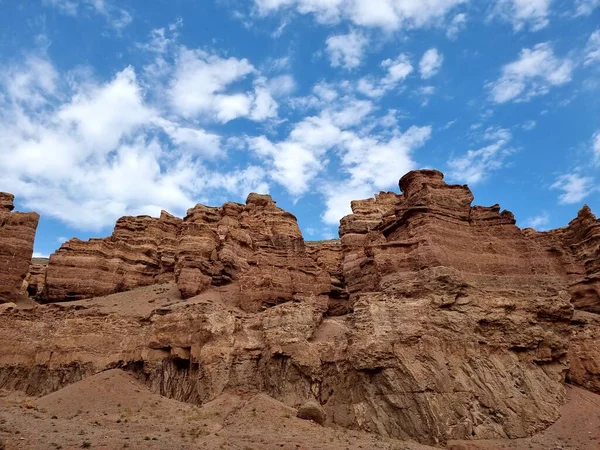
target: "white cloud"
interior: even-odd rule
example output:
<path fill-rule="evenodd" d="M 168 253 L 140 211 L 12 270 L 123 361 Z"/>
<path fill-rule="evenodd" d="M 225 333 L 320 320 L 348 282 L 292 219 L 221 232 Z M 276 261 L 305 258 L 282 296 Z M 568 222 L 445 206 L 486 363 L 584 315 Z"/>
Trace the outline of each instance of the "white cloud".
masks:
<path fill-rule="evenodd" d="M 466 28 L 467 19 L 467 15 L 464 13 L 456 14 L 450 23 L 447 28 L 446 34 L 449 39 L 456 39 L 461 32 Z"/>
<path fill-rule="evenodd" d="M 582 176 L 576 173 L 572 173 L 559 176 L 551 188 L 563 191 L 563 192 L 558 198 L 560 204 L 571 204 L 580 202 L 592 192 L 593 179 L 590 177 Z"/>
<path fill-rule="evenodd" d="M 394 88 L 408 77 L 412 73 L 414 69 L 411 63 L 408 55 L 403 53 L 394 59 L 387 59 L 381 62 L 381 67 L 386 70 L 386 75 L 379 79 L 372 76 L 363 77 L 358 80 L 357 87 L 358 92 L 366 96 L 373 98 L 378 98 Z"/>
<path fill-rule="evenodd" d="M 49 255 L 39 252 L 34 252 L 33 251 L 32 258 L 49 258 Z"/>
<path fill-rule="evenodd" d="M 526 131 L 530 131 L 534 129 L 537 125 L 537 122 L 534 120 L 528 120 L 521 125 L 522 129 Z"/>
<path fill-rule="evenodd" d="M 232 57 L 225 59 L 201 50 L 182 49 L 178 56 L 174 75 L 168 93 L 170 102 L 174 111 L 186 118 L 191 118 L 201 115 L 208 115 L 221 122 L 227 122 L 236 118 L 249 115 L 252 105 L 252 97 L 245 92 L 231 93 L 226 92 L 231 84 L 242 80 L 255 71 L 254 67 L 245 59 L 237 59 Z"/>
<path fill-rule="evenodd" d="M 260 14 L 264 15 L 284 9 L 294 9 L 301 14 L 312 14 L 317 22 L 325 24 L 337 23 L 344 19 L 360 26 L 379 28 L 389 31 L 417 28 L 434 25 L 442 24 L 446 16 L 458 6 L 468 1 L 466 0 L 359 0 L 254 0 Z"/>
<path fill-rule="evenodd" d="M 349 176 L 343 181 L 326 183 L 322 190 L 325 197 L 325 211 L 323 215 L 323 221 L 328 224 L 337 224 L 342 217 L 351 213 L 350 204 L 351 200 L 372 197 L 375 192 L 396 187 L 399 179 L 406 173 L 417 166 L 411 155 L 417 149 L 424 145 L 431 135 L 431 127 L 427 126 L 421 127 L 412 126 L 403 133 L 396 129 L 391 137 L 386 137 L 375 135 L 365 136 L 349 135 L 341 150 L 341 165 L 343 172 Z"/>
<path fill-rule="evenodd" d="M 541 43 L 530 49 L 522 49 L 518 59 L 502 67 L 502 74 L 499 79 L 487 85 L 491 92 L 492 100 L 497 103 L 503 103 L 509 101 L 526 101 L 535 96 L 547 94 L 551 87 L 563 85 L 571 81 L 572 72 L 574 67 L 573 62 L 569 59 L 556 57 L 549 43 Z"/>
<path fill-rule="evenodd" d="M 598 131 L 593 135 L 592 142 L 592 150 L 594 155 L 594 159 L 596 164 L 600 165 L 600 131 Z"/>
<path fill-rule="evenodd" d="M 26 57 L 20 66 L 5 66 L 0 69 L 0 161 L 0 186 L 15 193 L 27 207 L 78 228 L 96 230 L 112 225 L 117 218 L 124 215 L 149 214 L 158 215 L 163 208 L 182 215 L 197 199 L 206 199 L 220 191 L 243 198 L 251 190 L 268 191 L 267 175 L 263 169 L 251 165 L 217 170 L 209 168 L 209 162 L 223 157 L 226 151 L 219 135 L 202 128 L 192 121 L 183 121 L 164 110 L 165 105 L 149 103 L 152 85 L 141 80 L 133 67 L 127 67 L 105 82 L 97 82 L 91 73 L 60 73 L 44 55 Z M 271 115 L 274 107 L 261 89 L 286 92 L 291 82 L 282 78 L 274 82 L 258 76 L 255 80 L 248 113 L 258 118 Z M 224 88 L 218 94 L 226 98 L 229 94 Z M 215 57 L 217 65 L 224 60 Z"/>
<path fill-rule="evenodd" d="M 22 68 L 11 67 L 5 68 L 4 73 L 0 73 L 0 82 L 4 85 L 8 96 L 18 102 L 25 103 L 30 107 L 39 107 L 47 102 L 47 96 L 55 94 L 58 78 L 58 74 L 54 67 L 44 58 L 34 55 L 28 55 L 24 60 Z"/>
<path fill-rule="evenodd" d="M 357 31 L 352 31 L 347 34 L 329 36 L 326 41 L 326 48 L 332 67 L 341 67 L 347 69 L 354 69 L 360 65 L 365 51 L 368 44 L 368 39 L 361 33 Z"/>
<path fill-rule="evenodd" d="M 589 38 L 585 49 L 584 64 L 587 66 L 596 63 L 600 63 L 600 28 L 591 34 Z"/>
<path fill-rule="evenodd" d="M 511 22 L 515 31 L 521 31 L 526 25 L 533 31 L 537 31 L 545 27 L 549 24 L 549 20 L 551 0 L 498 0 L 492 11 L 492 16 L 498 16 L 507 21 Z"/>
<path fill-rule="evenodd" d="M 115 30 L 119 31 L 126 27 L 131 23 L 133 19 L 130 13 L 126 10 L 107 0 L 43 0 L 42 3 L 47 6 L 55 7 L 64 14 L 75 17 L 79 15 L 83 12 L 91 12 L 105 17 L 108 25 Z"/>
<path fill-rule="evenodd" d="M 425 52 L 421 59 L 419 63 L 419 71 L 422 79 L 428 79 L 432 77 L 438 73 L 442 65 L 444 59 L 442 54 L 438 52 L 437 48 L 431 48 Z"/>
<path fill-rule="evenodd" d="M 541 214 L 528 218 L 524 223 L 524 228 L 533 228 L 539 231 L 543 231 L 548 229 L 547 227 L 550 222 L 550 217 L 547 212 L 542 212 Z"/>
<path fill-rule="evenodd" d="M 502 128 L 489 128 L 485 130 L 482 138 L 484 142 L 490 142 L 481 148 L 469 150 L 463 156 L 449 160 L 448 163 L 449 170 L 448 175 L 451 179 L 473 185 L 483 181 L 489 176 L 490 172 L 501 168 L 504 164 L 504 160 L 513 150 L 508 146 L 512 138 L 510 131 Z"/>
<path fill-rule="evenodd" d="M 591 14 L 596 8 L 600 7 L 600 0 L 576 0 L 575 3 L 576 8 L 575 15 L 578 16 L 587 16 Z"/>

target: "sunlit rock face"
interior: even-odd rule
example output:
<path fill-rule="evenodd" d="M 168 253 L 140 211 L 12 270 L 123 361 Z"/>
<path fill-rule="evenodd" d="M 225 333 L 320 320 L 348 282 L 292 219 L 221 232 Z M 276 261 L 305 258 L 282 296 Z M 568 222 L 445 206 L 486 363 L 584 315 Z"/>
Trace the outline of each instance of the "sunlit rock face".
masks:
<path fill-rule="evenodd" d="M 8 193 L 0 192 L 0 303 L 11 302 L 17 302 L 19 298 L 25 296 L 24 283 L 28 273 L 33 250 L 35 235 L 40 216 L 34 212 L 28 213 L 14 212 L 14 196 Z"/>
<path fill-rule="evenodd" d="M 163 211 L 159 219 L 147 216 L 125 217 L 118 220 L 111 237 L 84 241 L 74 238 L 66 242 L 51 257 L 47 268 L 45 285 L 41 297 L 46 301 L 67 301 L 104 295 L 128 290 L 141 286 L 171 281 L 174 277 L 174 263 L 177 234 L 181 220 Z"/>
<path fill-rule="evenodd" d="M 0 314 L 0 387 L 20 388 L 33 392 L 47 392 L 108 367 L 124 367 L 134 372 L 160 394 L 189 402 L 206 403 L 228 392 L 264 392 L 295 408 L 311 400 L 319 402 L 325 414 L 325 423 L 429 443 L 441 443 L 453 439 L 515 438 L 531 435 L 556 421 L 564 396 L 565 379 L 597 391 L 600 362 L 597 340 L 600 334 L 592 289 L 597 271 L 597 220 L 585 209 L 567 228 L 545 233 L 517 228 L 513 215 L 497 206 L 472 206 L 473 195 L 467 186 L 447 184 L 439 171 L 424 170 L 407 173 L 400 181 L 401 194 L 382 192 L 371 199 L 352 201 L 352 214 L 341 219 L 338 240 L 305 243 L 293 215 L 279 208 L 269 196 L 251 194 L 245 204 L 227 203 L 220 207 L 194 206 L 182 221 L 173 217 L 121 219 L 110 239 L 68 242 L 50 260 L 45 290 L 57 300 L 81 298 L 170 280 L 182 296 L 162 307 L 151 307 L 144 297 L 145 313 L 119 311 L 120 302 L 134 301 L 137 292 L 119 294 L 102 308 L 84 303 L 40 306 L 29 312 Z"/>

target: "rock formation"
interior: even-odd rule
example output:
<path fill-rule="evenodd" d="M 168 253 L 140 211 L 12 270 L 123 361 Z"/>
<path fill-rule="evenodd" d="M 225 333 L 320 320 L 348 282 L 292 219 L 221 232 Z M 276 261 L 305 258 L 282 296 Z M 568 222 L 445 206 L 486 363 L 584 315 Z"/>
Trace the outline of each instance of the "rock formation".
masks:
<path fill-rule="evenodd" d="M 570 381 L 600 394 L 600 222 L 585 205 L 579 212 L 577 217 L 569 223 L 567 227 L 540 233 L 532 230 L 525 230 L 525 234 L 539 245 L 546 253 L 552 257 L 557 268 L 565 276 L 572 303 L 577 310 L 572 321 L 572 334 L 569 349 L 569 377 Z"/>
<path fill-rule="evenodd" d="M 203 292 L 211 286 L 218 286 L 237 281 L 238 287 L 234 293 L 237 305 L 246 311 L 256 312 L 267 307 L 292 300 L 301 301 L 311 298 L 320 298 L 320 302 L 326 307 L 328 294 L 330 290 L 330 278 L 306 252 L 303 238 L 295 216 L 277 207 L 269 195 L 250 194 L 245 204 L 227 203 L 220 208 L 216 208 L 199 205 L 189 210 L 182 223 L 176 257 L 176 269 L 177 283 L 183 298 L 188 298 Z"/>
<path fill-rule="evenodd" d="M 33 251 L 34 240 L 39 218 L 38 213 L 28 213 L 12 212 L 14 208 L 14 195 L 0 192 L 0 303 L 7 302 L 15 302 L 24 294 L 23 283 L 29 271 L 29 266 Z"/>
<path fill-rule="evenodd" d="M 30 264 L 29 272 L 25 280 L 26 291 L 29 297 L 36 298 L 34 299 L 42 298 L 44 292 L 46 276 L 46 272 L 49 260 L 48 258 L 33 258 Z"/>
<path fill-rule="evenodd" d="M 46 281 L 42 297 L 46 301 L 62 301 L 75 300 L 125 291 L 141 286 L 173 280 L 175 251 L 177 233 L 181 220 L 163 211 L 159 219 L 147 216 L 125 217 L 118 220 L 111 236 L 107 238 L 84 241 L 74 238 L 64 243 L 50 258 L 46 274 Z"/>
<path fill-rule="evenodd" d="M 270 197 L 251 193 L 245 205 L 229 202 L 219 208 L 196 205 L 181 222 L 171 217 L 120 219 L 110 239 L 67 242 L 50 260 L 45 291 L 52 300 L 71 300 L 174 279 L 185 300 L 148 309 L 147 297 L 136 307 L 136 292 L 127 292 L 90 302 L 63 303 L 0 315 L 0 340 L 3 362 L 0 368 L 0 388 L 20 388 L 32 393 L 47 393 L 106 368 L 123 367 L 133 372 L 156 392 L 187 402 L 206 403 L 230 392 L 264 392 L 292 407 L 315 401 L 323 408 L 325 423 L 429 443 L 442 443 L 451 439 L 511 438 L 532 435 L 557 419 L 567 370 L 585 386 L 595 387 L 598 362 L 593 341 L 597 322 L 573 316 L 572 286 L 581 284 L 547 245 L 555 245 L 586 280 L 591 276 L 575 261 L 594 247 L 572 239 L 573 251 L 560 250 L 571 238 L 519 230 L 511 213 L 492 207 L 471 206 L 473 197 L 467 186 L 446 185 L 440 172 L 427 170 L 408 173 L 399 181 L 402 194 L 380 193 L 371 199 L 352 202 L 353 213 L 340 221 L 340 240 L 305 244 L 294 216 L 278 208 Z M 582 313 L 593 315 L 587 293 Z M 584 217 L 579 228 L 595 229 L 593 223 Z M 572 236 L 595 236 L 594 231 L 576 231 Z M 131 305 L 127 313 L 117 308 L 124 301 Z M 159 300 L 163 288 L 154 289 Z"/>

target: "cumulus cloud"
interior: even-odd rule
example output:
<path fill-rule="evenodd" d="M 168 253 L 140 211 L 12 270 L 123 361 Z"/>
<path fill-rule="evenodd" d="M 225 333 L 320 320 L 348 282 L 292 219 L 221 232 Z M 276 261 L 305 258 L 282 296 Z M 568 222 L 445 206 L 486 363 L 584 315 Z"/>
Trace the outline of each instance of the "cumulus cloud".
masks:
<path fill-rule="evenodd" d="M 533 228 L 539 231 L 543 231 L 548 229 L 548 226 L 550 222 L 550 215 L 546 212 L 542 212 L 541 214 L 529 218 L 525 221 L 524 226 L 526 228 Z"/>
<path fill-rule="evenodd" d="M 361 64 L 364 53 L 368 44 L 368 39 L 361 33 L 357 31 L 353 31 L 347 34 L 334 35 L 327 38 L 326 43 L 326 48 L 332 67 L 341 67 L 347 69 L 352 69 L 357 67 Z"/>
<path fill-rule="evenodd" d="M 597 165 L 600 165 L 600 131 L 597 131 L 594 135 L 592 139 L 592 149 L 594 157 L 594 160 Z"/>
<path fill-rule="evenodd" d="M 265 15 L 278 11 L 292 9 L 301 14 L 310 14 L 314 16 L 317 22 L 324 24 L 337 23 L 345 19 L 359 26 L 378 28 L 388 31 L 393 31 L 401 29 L 409 29 L 441 24 L 449 13 L 453 11 L 458 6 L 467 2 L 467 0 L 380 0 L 376 1 L 368 0 L 253 0 L 260 14 Z"/>
<path fill-rule="evenodd" d="M 530 49 L 522 49 L 518 59 L 504 66 L 500 78 L 494 82 L 488 83 L 492 100 L 497 103 L 504 103 L 510 101 L 527 101 L 536 96 L 547 94 L 551 87 L 561 86 L 571 81 L 574 64 L 570 59 L 556 57 L 549 43 L 541 43 Z"/>
<path fill-rule="evenodd" d="M 126 10 L 107 0 L 43 0 L 42 3 L 47 6 L 55 7 L 61 12 L 66 15 L 76 17 L 83 13 L 87 13 L 91 12 L 103 16 L 106 20 L 108 25 L 115 30 L 119 31 L 126 27 L 131 23 L 133 19 L 130 13 Z"/>
<path fill-rule="evenodd" d="M 492 16 L 496 16 L 512 23 L 513 27 L 516 31 L 521 31 L 526 25 L 534 32 L 546 27 L 549 23 L 550 8 L 552 0 L 498 0 L 495 5 L 492 11 Z"/>
<path fill-rule="evenodd" d="M 203 50 L 190 50 L 172 43 L 160 44 L 162 38 L 168 39 L 164 33 L 153 33 L 155 40 L 144 50 L 165 62 L 165 71 L 156 79 L 145 80 L 133 66 L 126 67 L 107 80 L 101 82 L 90 71 L 60 72 L 43 52 L 26 56 L 19 65 L 4 65 L 0 71 L 0 165 L 0 186 L 13 192 L 30 208 L 81 229 L 96 230 L 109 226 L 121 215 L 159 214 L 162 207 L 180 215 L 193 203 L 221 193 L 243 198 L 250 191 L 269 192 L 268 177 L 263 168 L 250 164 L 222 169 L 217 162 L 226 155 L 228 146 L 221 135 L 206 128 L 212 121 L 223 122 L 239 117 L 262 122 L 276 116 L 278 106 L 275 97 L 289 93 L 293 87 L 293 79 L 285 74 L 269 79 L 262 75 L 246 60 L 220 57 Z M 230 84 L 252 76 L 251 85 L 237 92 Z M 152 89 L 168 93 L 166 102 Z M 203 114 L 203 126 L 196 118 Z"/>
<path fill-rule="evenodd" d="M 593 179 L 590 177 L 583 176 L 577 173 L 571 173 L 567 174 L 564 174 L 558 177 L 554 184 L 550 187 L 564 192 L 558 196 L 558 201 L 562 204 L 572 204 L 579 203 L 592 192 L 593 183 Z"/>
<path fill-rule="evenodd" d="M 422 79 L 428 79 L 432 77 L 438 73 L 442 65 L 443 61 L 443 55 L 435 48 L 431 48 L 425 52 L 421 59 L 419 63 L 419 71 Z"/>
<path fill-rule="evenodd" d="M 588 66 L 596 63 L 600 63 L 600 28 L 591 34 L 588 40 L 585 50 L 584 65 Z"/>
<path fill-rule="evenodd" d="M 460 13 L 455 15 L 447 27 L 446 34 L 448 38 L 453 40 L 457 38 L 460 33 L 466 28 L 467 20 L 467 15 L 464 13 Z"/>
<path fill-rule="evenodd" d="M 373 98 L 378 98 L 394 88 L 408 77 L 414 70 L 408 55 L 403 53 L 394 59 L 387 59 L 381 62 L 381 66 L 386 72 L 384 76 L 380 78 L 376 78 L 373 76 L 365 76 L 358 80 L 357 87 L 358 92 L 366 96 Z"/>
<path fill-rule="evenodd" d="M 512 136 L 509 130 L 501 128 L 489 128 L 485 130 L 481 139 L 486 145 L 477 149 L 468 150 L 464 155 L 448 161 L 449 170 L 448 175 L 451 179 L 473 185 L 484 181 L 492 171 L 499 169 L 503 167 L 505 158 L 513 151 L 509 146 Z"/>
<path fill-rule="evenodd" d="M 272 180 L 284 187 L 292 195 L 297 197 L 315 189 L 314 185 L 320 185 L 317 189 L 325 198 L 325 209 L 323 220 L 328 224 L 336 224 L 341 217 L 349 212 L 350 200 L 367 197 L 380 190 L 393 188 L 403 174 L 416 166 L 411 154 L 430 138 L 431 126 L 412 126 L 402 131 L 398 126 L 395 109 L 381 114 L 370 100 L 359 100 L 352 95 L 342 93 L 344 87 L 319 82 L 313 89 L 313 95 L 302 99 L 302 106 L 316 109 L 318 113 L 302 119 L 292 126 L 288 135 L 282 139 L 274 140 L 266 136 L 248 137 L 247 142 L 250 149 L 265 165 Z M 327 170 L 333 160 L 340 167 L 333 177 L 329 175 L 323 180 L 319 179 Z M 388 82 L 394 82 L 403 77 L 393 71 Z M 388 68 L 395 65 L 394 60 L 385 64 Z"/>
<path fill-rule="evenodd" d="M 578 16 L 587 16 L 591 14 L 595 9 L 600 7 L 600 0 L 576 0 L 575 3 L 576 8 L 575 15 Z"/>

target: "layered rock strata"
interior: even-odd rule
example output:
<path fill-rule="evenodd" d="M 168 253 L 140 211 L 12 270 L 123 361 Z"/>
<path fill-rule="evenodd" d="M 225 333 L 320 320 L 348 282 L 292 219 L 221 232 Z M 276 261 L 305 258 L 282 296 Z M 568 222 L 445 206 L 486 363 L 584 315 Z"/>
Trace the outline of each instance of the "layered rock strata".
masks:
<path fill-rule="evenodd" d="M 4 362 L 0 370 L 0 386 L 44 393 L 107 367 L 127 367 L 162 395 L 203 404 L 227 392 L 264 392 L 293 407 L 315 399 L 323 408 L 326 423 L 430 443 L 452 440 L 531 436 L 557 419 L 568 365 L 567 349 L 572 333 L 573 311 L 568 290 L 570 279 L 554 256 L 538 241 L 517 228 L 512 214 L 497 207 L 471 207 L 473 197 L 468 187 L 447 185 L 439 171 L 419 171 L 406 174 L 399 183 L 403 194 L 379 193 L 374 199 L 352 202 L 354 214 L 341 220 L 340 241 L 305 246 L 294 216 L 278 208 L 268 196 L 251 195 L 245 205 L 229 203 L 220 208 L 193 207 L 181 224 L 175 252 L 177 285 L 188 300 L 155 309 L 149 314 L 125 314 L 89 303 L 60 304 L 0 315 L 0 340 Z M 123 301 L 136 298 L 133 293 L 122 293 Z M 344 306 L 330 306 L 335 296 Z"/>
<path fill-rule="evenodd" d="M 163 211 L 159 219 L 147 216 L 125 217 L 118 220 L 111 237 L 84 241 L 74 238 L 64 243 L 55 253 L 50 256 L 42 298 L 46 301 L 67 301 L 104 295 L 128 290 L 138 287 L 172 280 L 174 276 L 174 261 L 178 230 L 181 220 Z"/>
<path fill-rule="evenodd" d="M 25 279 L 29 271 L 29 266 L 33 252 L 34 240 L 39 218 L 37 213 L 27 213 L 13 212 L 14 206 L 14 198 L 12 194 L 0 192 L 0 303 L 7 302 L 16 302 L 27 293 L 23 289 Z"/>
<path fill-rule="evenodd" d="M 600 222 L 586 205 L 578 213 L 577 217 L 570 222 L 567 227 L 540 233 L 529 229 L 524 231 L 528 238 L 536 242 L 553 260 L 558 269 L 565 275 L 572 302 L 577 311 L 572 322 L 572 335 L 569 350 L 569 381 L 600 394 L 600 321 Z"/>
<path fill-rule="evenodd" d="M 195 296 L 212 286 L 218 286 L 237 281 L 237 287 L 233 294 L 242 310 L 255 312 L 270 306 L 289 301 L 303 301 L 312 297 L 317 298 L 326 307 L 330 284 L 329 277 L 306 252 L 303 238 L 295 217 L 277 206 L 269 195 L 250 194 L 245 204 L 227 203 L 218 208 L 198 205 L 190 210 L 182 222 L 176 257 L 176 280 L 183 298 Z"/>

